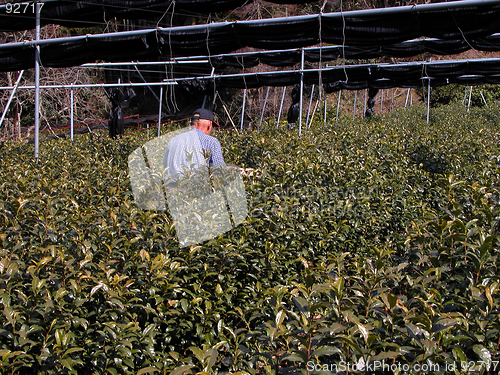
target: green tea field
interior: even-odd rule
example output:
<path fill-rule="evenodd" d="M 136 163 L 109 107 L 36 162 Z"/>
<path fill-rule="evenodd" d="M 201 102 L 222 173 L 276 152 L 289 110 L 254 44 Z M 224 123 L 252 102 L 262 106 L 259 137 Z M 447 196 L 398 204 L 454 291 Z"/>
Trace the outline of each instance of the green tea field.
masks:
<path fill-rule="evenodd" d="M 497 374 L 500 369 L 500 270 L 498 265 L 500 224 L 500 108 L 491 106 L 471 109 L 451 105 L 432 110 L 428 125 L 424 107 L 416 106 L 367 120 L 342 117 L 335 123 L 335 111 L 329 112 L 326 127 L 319 118 L 302 135 L 271 123 L 254 132 L 219 131 L 216 136 L 221 142 L 226 163 L 253 170 L 244 176 L 249 215 L 241 225 L 198 246 L 180 248 L 169 212 L 142 211 L 134 203 L 127 167 L 127 155 L 147 141 L 146 132 L 137 132 L 114 141 L 104 132 L 76 136 L 74 141 L 58 139 L 41 143 L 39 160 L 34 160 L 33 144 L 5 143 L 0 150 L 0 374 L 252 374 Z"/>

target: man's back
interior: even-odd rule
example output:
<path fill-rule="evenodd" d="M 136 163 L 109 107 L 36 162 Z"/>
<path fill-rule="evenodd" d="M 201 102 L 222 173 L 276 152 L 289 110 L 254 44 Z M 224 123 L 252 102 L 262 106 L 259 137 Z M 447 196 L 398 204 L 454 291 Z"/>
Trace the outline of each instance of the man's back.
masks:
<path fill-rule="evenodd" d="M 206 165 L 206 161 L 199 137 L 195 129 L 178 135 L 169 141 L 163 160 L 164 172 L 167 179 L 169 178 L 176 179 L 181 176 L 184 175 L 187 170 L 193 170 L 198 169 Z"/>

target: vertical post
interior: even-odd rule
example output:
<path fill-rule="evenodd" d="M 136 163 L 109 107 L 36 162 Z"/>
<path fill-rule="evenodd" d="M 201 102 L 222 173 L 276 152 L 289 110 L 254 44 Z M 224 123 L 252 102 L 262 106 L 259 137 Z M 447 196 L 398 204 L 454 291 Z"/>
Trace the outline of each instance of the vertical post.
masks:
<path fill-rule="evenodd" d="M 74 91 L 73 86 L 71 86 L 70 93 L 70 127 L 71 141 L 73 141 L 74 137 Z"/>
<path fill-rule="evenodd" d="M 405 107 L 406 109 L 409 97 L 410 92 L 410 88 L 408 88 L 405 102 Z"/>
<path fill-rule="evenodd" d="M 394 110 L 394 88 L 391 88 L 391 112 L 395 111 Z"/>
<path fill-rule="evenodd" d="M 469 112 L 471 101 L 471 97 L 473 88 L 474 87 L 470 86 L 469 97 L 468 101 L 467 112 Z"/>
<path fill-rule="evenodd" d="M 429 123 L 430 105 L 430 78 L 428 78 L 428 85 L 427 89 L 428 93 L 427 98 L 427 124 Z"/>
<path fill-rule="evenodd" d="M 164 87 L 162 86 L 160 86 L 160 94 L 159 105 L 158 122 L 157 133 L 157 137 L 160 137 L 161 127 L 162 111 L 162 107 L 163 95 Z"/>
<path fill-rule="evenodd" d="M 219 96 L 218 91 L 216 91 L 214 96 L 212 102 L 210 109 L 211 110 L 213 110 L 214 106 L 215 108 L 215 103 L 218 96 Z M 216 87 L 215 85 L 215 81 L 214 83 L 214 87 Z M 221 100 L 222 102 L 222 99 Z"/>
<path fill-rule="evenodd" d="M 355 94 L 353 108 L 353 121 L 355 118 L 356 108 L 357 98 L 357 94 L 358 90 L 355 90 Z"/>
<path fill-rule="evenodd" d="M 302 121 L 303 101 L 303 88 L 304 68 L 304 48 L 302 48 L 301 51 L 301 66 L 300 87 L 300 92 L 299 113 L 299 136 L 301 135 L 302 131 Z"/>
<path fill-rule="evenodd" d="M 39 121 L 40 99 L 40 46 L 37 44 L 35 47 L 35 94 L 34 123 L 35 129 L 34 140 L 35 148 L 34 155 L 37 160 L 39 156 Z M 39 3 L 37 0 L 35 3 L 35 40 L 38 42 L 40 39 L 40 8 Z"/>
<path fill-rule="evenodd" d="M 364 117 L 366 112 L 367 106 L 367 93 L 368 89 L 365 89 L 364 96 L 364 104 L 362 117 Z"/>
<path fill-rule="evenodd" d="M 266 105 L 268 97 L 270 87 L 268 85 L 267 89 L 263 105 L 260 120 L 258 126 L 258 131 L 260 131 L 260 127 L 262 123 L 263 118 Z"/>
<path fill-rule="evenodd" d="M 483 94 L 481 90 L 480 89 L 480 94 L 483 101 L 486 107 L 488 107 L 488 105 Z"/>
<path fill-rule="evenodd" d="M 283 105 L 284 101 L 285 94 L 286 90 L 286 86 L 284 86 L 282 95 L 281 100 L 281 102 L 278 115 L 277 124 L 277 128 L 279 128 L 280 119 Z"/>
<path fill-rule="evenodd" d="M 243 128 L 244 118 L 245 111 L 246 93 L 246 89 L 247 91 L 246 87 L 243 91 L 243 98 L 242 109 L 241 116 L 240 129 L 242 132 Z"/>
<path fill-rule="evenodd" d="M 0 119 L 0 126 L 1 126 L 7 113 L 9 107 L 12 100 L 14 96 L 21 79 L 24 72 L 24 70 L 22 70 L 18 76 L 18 78 L 14 86 L 10 96 L 5 107 L 1 118 Z"/>
<path fill-rule="evenodd" d="M 312 87 L 310 99 L 309 104 L 306 120 L 306 129 L 308 126 L 309 122 L 310 112 L 312 104 L 314 89 L 315 89 L 315 85 L 313 83 Z"/>
<path fill-rule="evenodd" d="M 327 117 L 327 94 L 325 90 L 324 97 L 324 124 L 326 127 Z"/>
<path fill-rule="evenodd" d="M 380 103 L 380 114 L 382 113 L 383 99 L 384 90 L 382 89 L 381 88 Z"/>
<path fill-rule="evenodd" d="M 339 90 L 338 99 L 336 114 L 336 121 L 338 121 L 338 117 L 339 113 L 340 103 L 342 90 Z"/>

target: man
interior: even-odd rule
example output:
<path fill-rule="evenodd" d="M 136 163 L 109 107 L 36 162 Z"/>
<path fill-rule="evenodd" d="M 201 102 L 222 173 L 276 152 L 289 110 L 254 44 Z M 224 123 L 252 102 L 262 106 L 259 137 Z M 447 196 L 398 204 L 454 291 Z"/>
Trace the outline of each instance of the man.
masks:
<path fill-rule="evenodd" d="M 192 127 L 176 131 L 176 135 L 171 138 L 167 145 L 163 158 L 166 197 L 169 211 L 174 224 L 181 247 L 194 245 L 215 237 L 230 230 L 244 220 L 248 213 L 245 190 L 242 178 L 238 168 L 225 165 L 220 144 L 217 139 L 209 135 L 212 129 L 214 117 L 213 113 L 206 109 L 200 108 L 195 111 L 191 120 Z"/>
<path fill-rule="evenodd" d="M 174 181 L 186 174 L 187 170 L 204 170 L 204 167 L 216 167 L 225 165 L 220 144 L 217 139 L 209 135 L 212 129 L 213 125 L 214 116 L 212 112 L 203 108 L 199 108 L 194 112 L 191 120 L 192 130 L 180 134 L 170 140 L 167 146 L 163 161 L 163 165 L 165 172 L 166 180 L 173 179 Z"/>

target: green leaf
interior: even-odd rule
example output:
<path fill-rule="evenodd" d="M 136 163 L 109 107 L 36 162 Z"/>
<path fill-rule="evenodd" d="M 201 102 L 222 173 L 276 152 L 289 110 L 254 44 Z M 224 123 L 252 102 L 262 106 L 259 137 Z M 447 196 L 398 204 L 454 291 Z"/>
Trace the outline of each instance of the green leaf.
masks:
<path fill-rule="evenodd" d="M 200 348 L 192 346 L 193 347 L 189 347 L 189 350 L 191 350 L 201 364 L 203 363 L 204 357 L 203 352 Z"/>
<path fill-rule="evenodd" d="M 180 302 L 181 304 L 182 310 L 185 312 L 189 311 L 188 310 L 188 302 L 184 297 L 183 300 L 182 298 Z"/>
<path fill-rule="evenodd" d="M 147 373 L 159 372 L 160 370 L 153 366 L 148 366 L 150 367 L 144 368 L 138 371 L 136 375 L 149 374 Z"/>
<path fill-rule="evenodd" d="M 401 355 L 401 353 L 396 351 L 388 351 L 386 352 L 382 352 L 370 358 L 370 361 L 380 361 L 386 359 L 392 359 L 396 358 Z"/>
<path fill-rule="evenodd" d="M 465 363 L 467 362 L 467 358 L 462 349 L 456 346 L 452 348 L 452 351 L 455 361 L 459 363 Z"/>
<path fill-rule="evenodd" d="M 282 362 L 283 361 L 287 360 L 285 361 L 301 362 L 305 363 L 306 359 L 307 358 L 305 353 L 297 352 L 296 353 L 290 354 L 284 354 L 281 358 Z"/>
<path fill-rule="evenodd" d="M 74 348 L 70 348 L 66 350 L 62 356 L 63 357 L 64 357 L 70 354 L 75 352 L 84 351 L 84 349 L 82 348 L 76 347 L 72 347 Z"/>
<path fill-rule="evenodd" d="M 178 361 L 180 356 L 178 352 L 176 352 L 170 351 L 169 354 L 175 361 Z"/>
<path fill-rule="evenodd" d="M 220 284 L 217 284 L 216 287 L 216 293 L 219 295 L 223 293 L 223 292 L 222 288 Z"/>
<path fill-rule="evenodd" d="M 452 327 L 456 324 L 458 323 L 455 319 L 447 318 L 441 318 L 433 325 L 432 330 L 434 332 L 439 332 Z"/>
<path fill-rule="evenodd" d="M 483 362 L 487 364 L 491 363 L 492 360 L 490 351 L 483 346 L 481 345 L 473 345 L 473 351 L 480 357 Z"/>
<path fill-rule="evenodd" d="M 280 327 L 282 325 L 283 321 L 286 316 L 286 314 L 284 310 L 280 310 L 276 315 L 276 317 L 275 322 L 277 327 Z"/>
<path fill-rule="evenodd" d="M 304 298 L 300 297 L 293 297 L 292 299 L 294 303 L 302 314 L 304 318 L 308 319 L 309 317 L 309 310 L 307 301 Z"/>
<path fill-rule="evenodd" d="M 26 352 L 18 351 L 13 351 L 2 349 L 4 350 L 0 350 L 0 356 L 2 357 L 2 361 L 4 362 L 9 359 L 20 355 L 25 353 Z"/>
<path fill-rule="evenodd" d="M 212 348 L 210 348 L 205 351 L 203 355 L 203 359 L 204 367 L 207 369 L 211 369 L 217 360 L 218 356 L 218 351 Z"/>
<path fill-rule="evenodd" d="M 176 375 L 193 374 L 195 373 L 192 369 L 196 367 L 197 366 L 191 365 L 184 365 L 182 366 L 177 367 L 169 374 L 172 375 Z"/>
<path fill-rule="evenodd" d="M 311 356 L 315 356 L 319 357 L 321 356 L 328 355 L 341 354 L 341 352 L 339 348 L 330 346 L 323 346 L 315 350 L 311 353 Z"/>
<path fill-rule="evenodd" d="M 60 361 L 63 366 L 64 367 L 70 370 L 74 369 L 72 367 L 72 366 L 74 362 L 73 359 L 69 358 L 64 358 L 60 359 Z"/>

